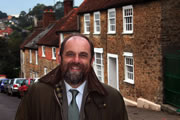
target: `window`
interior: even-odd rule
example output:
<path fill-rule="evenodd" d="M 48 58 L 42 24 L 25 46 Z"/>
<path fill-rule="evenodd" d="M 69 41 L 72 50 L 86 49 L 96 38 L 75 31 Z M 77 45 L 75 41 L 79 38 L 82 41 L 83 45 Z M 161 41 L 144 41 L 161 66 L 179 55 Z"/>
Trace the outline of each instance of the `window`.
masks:
<path fill-rule="evenodd" d="M 34 71 L 30 70 L 30 78 L 34 77 L 33 76 L 33 72 Z"/>
<path fill-rule="evenodd" d="M 94 15 L 94 34 L 100 34 L 100 28 L 101 30 L 100 23 L 100 12 L 95 12 Z"/>
<path fill-rule="evenodd" d="M 28 62 L 32 63 L 32 52 L 33 51 L 29 50 L 29 59 L 30 61 Z"/>
<path fill-rule="evenodd" d="M 35 51 L 36 61 L 36 65 L 38 65 L 38 51 Z"/>
<path fill-rule="evenodd" d="M 134 65 L 133 54 L 128 52 L 124 52 L 123 57 L 124 55 L 125 63 L 125 80 L 124 81 L 129 83 L 134 84 Z"/>
<path fill-rule="evenodd" d="M 109 9 L 108 12 L 108 33 L 111 34 L 115 34 L 116 30 L 116 12 L 114 8 L 113 9 Z"/>
<path fill-rule="evenodd" d="M 123 33 L 133 33 L 133 9 L 132 5 L 128 6 L 123 7 Z"/>
<path fill-rule="evenodd" d="M 63 33 L 60 33 L 60 38 L 61 42 L 60 42 L 61 44 L 64 40 L 64 38 Z"/>
<path fill-rule="evenodd" d="M 45 46 L 42 46 L 42 57 L 45 57 Z"/>
<path fill-rule="evenodd" d="M 47 73 L 47 67 L 45 67 L 44 70 L 44 75 L 48 74 Z"/>
<path fill-rule="evenodd" d="M 52 47 L 52 59 L 56 59 L 56 48 L 54 47 Z"/>
<path fill-rule="evenodd" d="M 103 57 L 103 49 L 101 48 L 96 48 L 94 49 L 95 55 L 95 59 L 93 65 L 95 72 L 98 78 L 101 82 L 104 82 L 104 72 Z"/>
<path fill-rule="evenodd" d="M 21 64 L 24 64 L 26 62 L 24 60 L 26 59 L 24 59 L 25 55 L 22 49 L 21 52 Z"/>
<path fill-rule="evenodd" d="M 39 77 L 38 72 L 35 72 L 35 78 L 38 78 Z"/>
<path fill-rule="evenodd" d="M 84 17 L 84 32 L 85 34 L 89 34 L 90 32 L 90 14 L 85 14 Z"/>

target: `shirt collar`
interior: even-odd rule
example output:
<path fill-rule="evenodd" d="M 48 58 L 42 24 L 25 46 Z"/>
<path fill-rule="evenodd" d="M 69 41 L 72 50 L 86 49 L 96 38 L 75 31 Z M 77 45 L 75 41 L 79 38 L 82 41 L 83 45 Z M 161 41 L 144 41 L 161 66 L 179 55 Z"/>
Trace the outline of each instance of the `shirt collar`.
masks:
<path fill-rule="evenodd" d="M 73 88 L 64 80 L 65 85 L 66 89 L 66 93 L 68 93 L 70 89 L 72 89 L 79 90 L 77 91 L 81 94 L 83 94 L 84 90 L 84 88 L 86 84 L 87 81 L 86 80 L 77 88 Z"/>

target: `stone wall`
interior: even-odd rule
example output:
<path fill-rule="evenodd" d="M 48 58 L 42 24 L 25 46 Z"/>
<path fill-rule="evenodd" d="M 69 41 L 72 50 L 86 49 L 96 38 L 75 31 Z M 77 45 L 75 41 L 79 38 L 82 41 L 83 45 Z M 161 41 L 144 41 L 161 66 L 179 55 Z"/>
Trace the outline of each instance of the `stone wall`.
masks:
<path fill-rule="evenodd" d="M 104 73 L 105 83 L 108 83 L 107 76 L 107 53 L 117 54 L 119 62 L 119 88 L 124 97 L 128 98 L 135 101 L 140 97 L 144 98 L 157 103 L 162 103 L 163 96 L 162 91 L 162 52 L 160 40 L 161 32 L 161 4 L 159 1 L 149 2 L 138 4 L 133 5 L 133 20 L 134 30 L 133 34 L 123 34 L 123 25 L 122 6 L 116 9 L 116 34 L 107 34 L 107 11 L 101 11 L 101 35 L 93 35 L 93 13 L 91 13 L 91 23 L 90 34 L 87 35 L 93 42 L 96 48 L 103 48 L 104 58 Z M 124 83 L 125 76 L 124 75 L 124 61 L 123 52 L 132 52 L 134 60 L 134 66 L 135 84 Z M 84 24 L 83 26 L 84 20 L 83 15 L 80 16 L 81 26 L 81 30 L 80 28 L 81 33 L 84 33 Z"/>

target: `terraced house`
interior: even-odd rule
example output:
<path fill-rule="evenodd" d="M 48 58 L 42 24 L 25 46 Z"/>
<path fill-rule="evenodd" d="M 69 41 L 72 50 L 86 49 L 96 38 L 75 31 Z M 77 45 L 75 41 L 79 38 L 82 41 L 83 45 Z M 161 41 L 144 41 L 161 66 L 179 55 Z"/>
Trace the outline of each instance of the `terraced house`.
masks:
<path fill-rule="evenodd" d="M 152 104 L 156 103 L 158 110 L 164 102 L 170 104 L 180 108 L 180 91 L 177 85 L 180 85 L 179 80 L 167 77 L 163 74 L 170 74 L 167 72 L 165 73 L 165 66 L 170 65 L 164 58 L 171 52 L 173 54 L 179 50 L 180 42 L 180 35 L 178 34 L 180 31 L 179 18 L 180 16 L 179 11 L 180 1 L 172 0 L 98 0 L 85 0 L 80 7 L 79 13 L 80 19 L 80 32 L 89 37 L 95 45 L 95 57 L 94 68 L 100 81 L 110 85 L 117 89 L 122 93 L 124 97 L 134 101 L 138 105 L 138 100 L 145 100 L 143 102 L 152 103 L 146 107 L 150 108 Z M 174 68 L 171 72 L 172 76 L 179 68 L 175 66 L 180 65 L 180 62 L 175 65 L 173 63 Z M 167 82 L 170 86 L 166 85 Z"/>
<path fill-rule="evenodd" d="M 179 87 L 180 83 L 180 69 L 180 56 L 179 52 L 180 48 L 180 27 L 179 23 L 180 13 L 180 1 L 174 0 L 93 0 L 84 0 L 79 8 L 72 8 L 73 0 L 64 0 L 64 17 L 57 21 L 52 18 L 47 20 L 42 19 L 48 25 L 44 28 L 42 22 L 37 29 L 33 32 L 21 46 L 21 73 L 22 77 L 40 77 L 46 74 L 58 65 L 58 55 L 59 47 L 64 38 L 73 32 L 79 32 L 85 35 L 91 39 L 95 46 L 95 60 L 93 66 L 96 73 L 100 81 L 110 85 L 121 92 L 126 100 L 131 100 L 133 104 L 141 107 L 152 108 L 151 105 L 158 106 L 154 109 L 160 110 L 162 104 L 167 103 L 176 107 L 180 107 L 180 91 Z M 45 11 L 52 17 L 52 12 Z M 145 104 L 138 104 L 142 99 Z"/>
<path fill-rule="evenodd" d="M 58 61 L 59 46 L 63 40 L 66 36 L 73 32 L 79 32 L 79 30 L 77 26 L 78 22 L 77 21 L 77 16 L 78 8 L 73 8 L 73 0 L 65 0 L 64 3 L 64 17 L 58 20 L 55 20 L 54 10 L 48 8 L 44 10 L 43 18 L 42 21 L 37 22 L 37 26 L 36 26 L 34 31 L 30 34 L 21 46 L 21 77 L 30 78 L 39 78 L 45 75 L 53 69 L 59 64 Z"/>

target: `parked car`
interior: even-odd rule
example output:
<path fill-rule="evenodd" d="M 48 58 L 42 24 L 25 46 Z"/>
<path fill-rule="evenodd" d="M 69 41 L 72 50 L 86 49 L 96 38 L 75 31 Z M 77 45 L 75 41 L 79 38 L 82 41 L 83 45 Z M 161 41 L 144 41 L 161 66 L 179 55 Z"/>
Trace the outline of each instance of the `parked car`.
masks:
<path fill-rule="evenodd" d="M 19 93 L 19 97 L 22 97 L 27 93 L 29 86 L 33 84 L 34 83 L 34 79 L 25 79 L 27 80 L 23 80 L 23 82 L 22 82 L 20 87 L 18 89 Z"/>
<path fill-rule="evenodd" d="M 18 89 L 22 83 L 24 79 L 25 80 L 27 79 L 24 78 L 14 78 L 14 80 L 13 78 L 8 86 L 8 94 L 13 95 L 17 94 L 18 93 Z"/>
<path fill-rule="evenodd" d="M 8 83 L 8 79 L 7 78 L 3 78 L 1 79 L 0 80 L 0 92 L 4 92 L 5 90 L 4 86 Z"/>
<path fill-rule="evenodd" d="M 4 93 L 8 93 L 8 86 L 10 83 L 11 79 L 8 79 L 7 82 L 7 84 L 4 84 Z"/>

